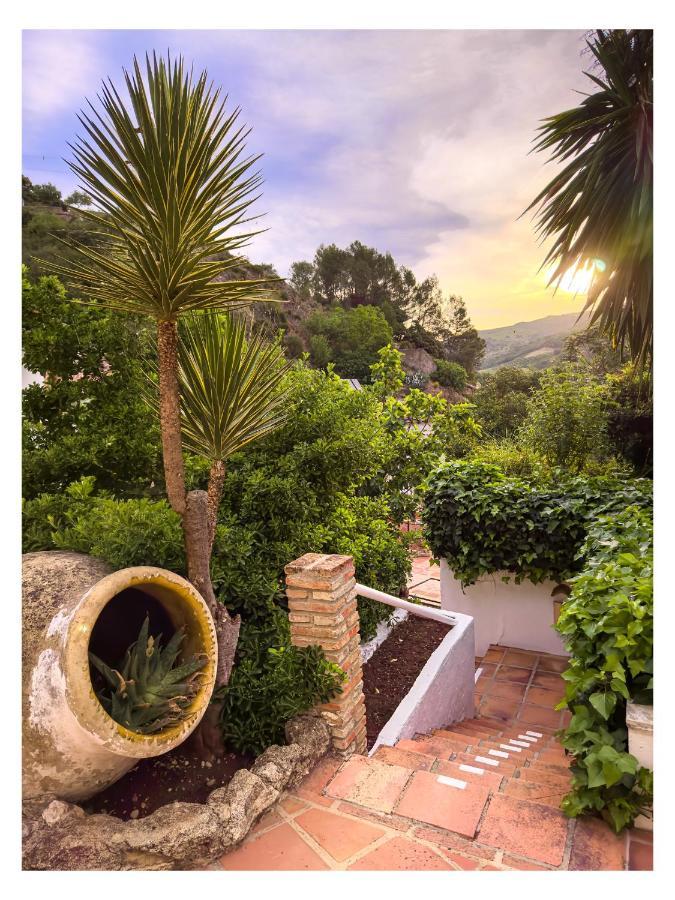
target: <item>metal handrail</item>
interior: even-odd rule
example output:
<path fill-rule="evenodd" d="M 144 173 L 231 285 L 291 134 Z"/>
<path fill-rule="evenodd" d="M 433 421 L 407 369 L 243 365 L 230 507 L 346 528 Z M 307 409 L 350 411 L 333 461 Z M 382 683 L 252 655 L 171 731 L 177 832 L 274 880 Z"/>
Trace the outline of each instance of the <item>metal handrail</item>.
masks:
<path fill-rule="evenodd" d="M 357 583 L 355 586 L 356 593 L 360 596 L 378 601 L 394 607 L 399 608 L 419 617 L 428 619 L 448 625 L 456 625 L 458 621 L 454 615 L 444 610 L 438 610 L 412 603 L 384 592 Z"/>

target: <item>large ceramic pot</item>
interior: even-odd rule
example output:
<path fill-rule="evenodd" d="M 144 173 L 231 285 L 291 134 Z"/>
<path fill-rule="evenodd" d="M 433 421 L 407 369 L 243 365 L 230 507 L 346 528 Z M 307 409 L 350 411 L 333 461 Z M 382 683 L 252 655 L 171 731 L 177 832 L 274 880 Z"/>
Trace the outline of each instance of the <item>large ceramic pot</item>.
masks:
<path fill-rule="evenodd" d="M 27 553 L 23 558 L 23 784 L 25 799 L 51 794 L 66 800 L 85 800 L 123 776 L 141 758 L 161 755 L 184 741 L 199 722 L 207 708 L 214 686 L 218 647 L 212 619 L 205 601 L 188 581 L 169 571 L 144 565 L 113 572 L 104 562 L 86 555 L 67 552 Z M 206 652 L 208 659 L 198 693 L 184 721 L 150 736 L 128 730 L 108 716 L 93 690 L 88 651 L 112 663 L 122 657 L 127 647 L 135 640 L 147 613 L 152 634 L 163 632 L 165 640 L 182 625 L 187 630 L 182 653 Z"/>

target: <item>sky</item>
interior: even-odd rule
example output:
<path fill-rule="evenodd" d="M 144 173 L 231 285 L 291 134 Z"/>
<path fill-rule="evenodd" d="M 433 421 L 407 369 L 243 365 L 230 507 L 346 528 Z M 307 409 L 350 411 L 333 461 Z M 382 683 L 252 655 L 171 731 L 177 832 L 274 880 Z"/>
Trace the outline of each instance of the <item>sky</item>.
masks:
<path fill-rule="evenodd" d="M 490 328 L 581 309 L 584 297 L 546 287 L 546 273 L 539 270 L 546 250 L 537 241 L 531 215 L 518 217 L 555 171 L 542 153 L 530 153 L 539 120 L 577 104 L 591 83 L 582 73 L 588 66 L 582 31 L 465 31 L 314 31 L 214 30 L 206 31 L 36 30 L 23 32 L 23 172 L 36 183 L 53 182 L 67 195 L 78 185 L 63 159 L 69 157 L 68 143 L 82 130 L 76 116 L 86 98 L 95 103 L 101 81 L 108 76 L 118 85 L 134 54 L 170 49 L 223 87 L 252 131 L 247 143 L 250 153 L 262 153 L 263 195 L 255 206 L 265 233 L 258 235 L 246 252 L 254 262 L 269 262 L 285 277 L 293 261 L 312 258 L 320 243 L 347 246 L 354 239 L 392 254 L 397 263 L 411 267 L 419 279 L 435 273 L 444 291 L 462 295 L 476 327 Z"/>

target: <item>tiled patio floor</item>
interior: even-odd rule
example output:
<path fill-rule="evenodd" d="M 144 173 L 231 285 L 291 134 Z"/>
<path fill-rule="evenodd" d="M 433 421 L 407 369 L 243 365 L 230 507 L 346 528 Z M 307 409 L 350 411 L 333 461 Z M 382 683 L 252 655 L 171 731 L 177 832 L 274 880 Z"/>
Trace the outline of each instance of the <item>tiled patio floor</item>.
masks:
<path fill-rule="evenodd" d="M 565 715 L 553 709 L 562 692 L 563 658 L 493 646 L 478 664 L 483 670 L 476 685 L 477 717 L 379 751 L 373 757 L 355 756 L 345 761 L 330 756 L 259 822 L 241 846 L 223 857 L 219 867 L 228 870 L 592 870 L 652 869 L 652 833 L 636 829 L 617 837 L 600 819 L 567 819 L 557 807 L 571 780 L 566 758 L 554 735 Z"/>
<path fill-rule="evenodd" d="M 409 594 L 422 598 L 428 605 L 439 607 L 441 602 L 440 591 L 440 567 L 437 563 L 432 564 L 431 558 L 427 555 L 420 555 L 413 559 L 411 576 L 408 582 Z"/>

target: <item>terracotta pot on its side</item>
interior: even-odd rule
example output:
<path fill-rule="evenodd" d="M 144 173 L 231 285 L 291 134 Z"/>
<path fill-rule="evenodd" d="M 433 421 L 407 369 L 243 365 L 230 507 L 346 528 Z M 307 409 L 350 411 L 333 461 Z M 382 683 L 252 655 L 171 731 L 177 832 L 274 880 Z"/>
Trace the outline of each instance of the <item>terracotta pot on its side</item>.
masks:
<path fill-rule="evenodd" d="M 27 553 L 23 558 L 23 783 L 24 799 L 50 794 L 71 801 L 85 800 L 120 778 L 142 758 L 161 755 L 182 743 L 195 728 L 207 709 L 215 681 L 217 642 L 212 619 L 205 601 L 187 580 L 167 570 L 145 566 L 114 571 L 100 560 L 81 554 L 66 552 Z M 184 722 L 151 735 L 132 732 L 112 719 L 105 711 L 93 690 L 88 654 L 90 648 L 107 662 L 116 662 L 136 637 L 146 613 L 150 616 L 151 630 L 163 630 L 165 642 L 179 626 L 185 626 L 186 636 L 181 650 L 184 658 L 200 651 L 208 655 L 200 688 Z"/>

